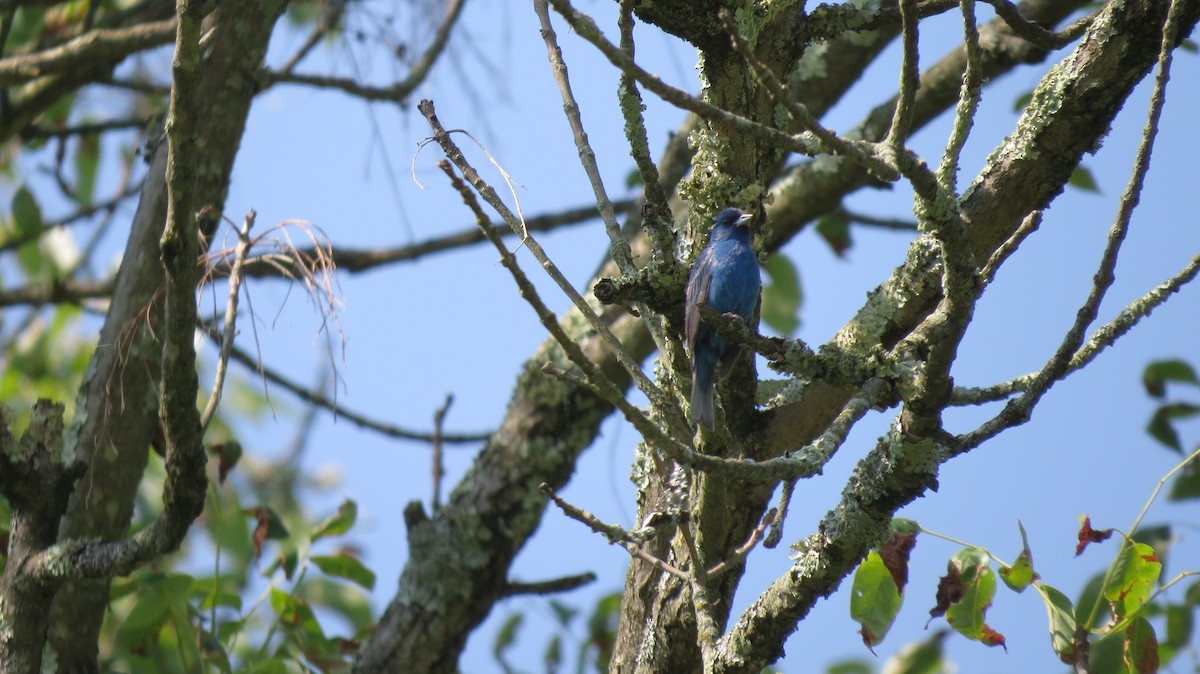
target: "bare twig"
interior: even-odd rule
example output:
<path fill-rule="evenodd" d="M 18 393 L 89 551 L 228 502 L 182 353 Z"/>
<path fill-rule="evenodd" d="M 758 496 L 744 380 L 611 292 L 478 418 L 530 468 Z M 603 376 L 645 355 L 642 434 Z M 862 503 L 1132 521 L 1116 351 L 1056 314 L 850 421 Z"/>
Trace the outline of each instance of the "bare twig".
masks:
<path fill-rule="evenodd" d="M 750 65 L 777 103 L 783 106 L 798 124 L 818 138 L 828 152 L 853 158 L 884 180 L 893 180 L 898 177 L 894 169 L 872 155 L 868 146 L 844 139 L 819 123 L 815 116 L 801 103 L 790 96 L 777 76 L 753 53 L 747 40 L 741 35 L 733 18 L 727 9 L 723 8 L 717 13 L 724 29 L 730 37 L 735 50 Z"/>
<path fill-rule="evenodd" d="M 1088 340 L 1072 355 L 1065 375 L 1077 371 L 1088 364 L 1100 353 L 1126 334 L 1141 320 L 1162 304 L 1173 294 L 1200 275 L 1200 255 L 1197 255 L 1174 276 L 1128 305 L 1113 320 L 1096 330 Z M 1039 373 L 1035 372 L 987 387 L 960 387 L 955 389 L 950 404 L 955 405 L 978 405 L 1004 399 L 1016 393 L 1030 390 Z"/>
<path fill-rule="evenodd" d="M 434 139 L 463 174 L 463 176 L 514 230 L 526 234 L 523 243 L 551 278 L 598 334 L 614 355 L 618 363 L 628 372 L 636 386 L 654 405 L 668 413 L 681 414 L 676 403 L 651 381 L 606 324 L 548 257 L 537 241 L 524 232 L 520 221 L 498 196 L 490 185 L 483 180 L 462 154 L 438 119 L 432 101 L 421 101 L 418 107 L 429 123 L 434 132 Z M 592 376 L 603 376 L 597 369 Z M 499 239 L 494 239 L 493 244 L 500 244 Z"/>
<path fill-rule="evenodd" d="M 1158 62 L 1159 67 L 1151 97 L 1147 119 L 1135 158 L 1133 171 L 1125 189 L 1088 297 L 1078 311 L 1076 319 L 1054 354 L 1037 374 L 1024 395 L 1008 403 L 1000 413 L 973 431 L 957 438 L 954 451 L 961 452 L 974 447 L 1006 429 L 1023 423 L 1029 419 L 1033 409 L 1050 387 L 1070 372 L 1072 363 L 1083 342 L 1085 331 L 1095 319 L 1104 296 L 1115 280 L 1114 268 L 1134 210 L 1137 206 L 1148 169 L 1162 109 L 1165 103 L 1165 88 L 1170 76 L 1170 69 L 1181 4 L 1178 0 L 1172 0 L 1164 28 Z"/>
<path fill-rule="evenodd" d="M 856 211 L 849 210 L 844 207 L 839 207 L 830 214 L 857 224 L 881 229 L 916 232 L 918 228 L 917 223 L 911 219 L 887 218 L 866 214 Z"/>
<path fill-rule="evenodd" d="M 611 543 L 621 545 L 632 555 L 655 566 L 659 569 L 686 581 L 688 577 L 687 573 L 644 550 L 639 546 L 648 539 L 648 535 L 638 535 L 617 525 L 606 524 L 594 515 L 571 504 L 563 499 L 548 485 L 543 483 L 540 487 L 540 492 L 553 502 L 569 517 L 589 527 L 593 532 L 603 535 Z"/>
<path fill-rule="evenodd" d="M 432 510 L 435 514 L 441 508 L 441 485 L 444 474 L 443 455 L 443 426 L 445 418 L 454 399 L 453 394 L 447 394 L 444 403 L 435 413 L 433 418 L 434 428 L 432 444 L 432 479 L 433 485 Z"/>
<path fill-rule="evenodd" d="M 376 432 L 389 437 L 431 443 L 435 434 L 431 432 L 418 432 L 375 420 L 347 409 L 325 395 L 309 389 L 296 383 L 263 364 L 258 358 L 239 348 L 235 345 L 230 352 L 231 359 L 256 372 L 265 380 L 286 390 L 306 402 L 331 412 L 339 419 L 344 419 L 362 428 Z M 443 433 L 442 439 L 445 444 L 468 444 L 484 441 L 492 435 L 489 431 L 478 433 Z M 210 338 L 220 345 L 223 341 L 223 336 L 214 328 L 210 327 L 205 329 Z"/>
<path fill-rule="evenodd" d="M 280 83 L 295 84 L 339 90 L 366 101 L 386 101 L 406 104 L 408 96 L 424 81 L 448 42 L 453 28 L 459 17 L 465 0 L 451 0 L 445 15 L 435 31 L 430 44 L 412 66 L 407 76 L 402 80 L 386 87 L 376 87 L 361 84 L 358 80 L 328 76 L 297 74 L 288 70 L 263 72 L 261 77 L 264 87 Z"/>
<path fill-rule="evenodd" d="M 237 230 L 238 240 L 231 269 L 222 338 L 215 372 L 213 385 L 209 400 L 201 418 L 201 430 L 206 429 L 214 416 L 221 398 L 230 354 L 236 333 L 236 323 L 242 276 L 241 272 L 248 252 L 252 243 L 249 233 L 253 226 L 256 218 L 256 212 L 252 210 L 245 217 L 241 228 Z"/>
<path fill-rule="evenodd" d="M 326 6 L 314 25 L 305 41 L 279 69 L 279 73 L 286 74 L 293 72 L 296 67 L 328 35 L 339 26 L 349 0 L 331 0 Z"/>
<path fill-rule="evenodd" d="M 568 576 L 550 580 L 535 582 L 522 582 L 510 581 L 501 589 L 500 597 L 505 598 L 524 595 L 541 595 L 556 594 L 570 591 L 591 583 L 597 579 L 596 574 L 589 572 Z"/>
<path fill-rule="evenodd" d="M 651 157 L 643 112 L 645 107 L 635 79 L 627 72 L 622 71 L 619 82 L 620 94 L 618 98 L 625 124 L 625 136 L 643 184 L 643 207 L 641 211 L 643 226 L 650 239 L 654 264 L 664 264 L 674 259 L 674 239 L 672 227 L 672 216 L 663 182 L 663 175 Z M 618 23 L 621 35 L 621 48 L 630 62 L 634 61 L 634 33 L 633 0 L 621 0 Z"/>
<path fill-rule="evenodd" d="M 790 506 L 790 502 L 792 498 L 797 481 L 796 479 L 784 480 L 778 508 L 778 515 L 770 524 L 770 530 L 763 542 L 764 548 L 773 549 L 782 541 L 783 529 Z"/>
<path fill-rule="evenodd" d="M 549 16 L 547 0 L 534 0 L 534 9 L 539 19 L 542 38 L 545 42 L 552 72 L 563 102 L 563 109 L 572 130 L 580 161 L 592 187 L 597 203 L 599 212 L 610 241 L 610 255 L 623 274 L 632 274 L 635 270 L 631 255 L 629 243 L 623 236 L 597 165 L 595 155 L 583 125 L 578 106 L 571 88 L 568 71 Z"/>
<path fill-rule="evenodd" d="M 141 129 L 145 126 L 146 120 L 142 118 L 127 118 L 125 119 L 115 119 L 99 122 L 89 122 L 59 127 L 49 127 L 38 125 L 32 125 L 22 131 L 20 136 L 24 139 L 59 138 L 68 136 L 97 134 L 117 130 Z"/>
<path fill-rule="evenodd" d="M 998 16 L 1018 35 L 1028 41 L 1044 49 L 1052 51 L 1063 47 L 1081 36 L 1095 17 L 1095 12 L 1081 19 L 1059 32 L 1050 31 L 1038 24 L 1030 21 L 1022 16 L 1017 6 L 1007 0 L 983 0 L 994 8 Z"/>
<path fill-rule="evenodd" d="M 937 179 L 942 189 L 949 194 L 957 194 L 956 183 L 960 156 L 973 124 L 979 99 L 982 79 L 981 51 L 974 10 L 974 0 L 961 0 L 964 28 L 964 45 L 966 56 L 966 63 L 953 125 L 937 174 Z"/>
<path fill-rule="evenodd" d="M 772 127 L 761 124 L 708 103 L 681 90 L 666 84 L 659 78 L 641 68 L 619 49 L 605 39 L 591 18 L 575 10 L 567 0 L 549 0 L 556 11 L 563 16 L 576 32 L 597 47 L 613 65 L 632 76 L 645 87 L 672 105 L 691 112 L 710 122 L 735 132 L 746 133 L 793 152 L 811 156 L 827 149 L 809 141 L 802 135 L 793 136 Z M 898 177 L 895 170 L 870 158 L 867 165 L 881 179 L 892 181 Z"/>
<path fill-rule="evenodd" d="M 999 268 L 1027 237 L 1039 228 L 1043 215 L 1042 211 L 1038 210 L 1032 212 L 1024 218 L 1022 222 L 1009 238 L 996 249 L 979 273 L 981 287 L 985 287 L 990 284 Z"/>
<path fill-rule="evenodd" d="M 891 125 L 883 142 L 895 156 L 899 156 L 902 152 L 905 141 L 911 128 L 913 115 L 913 105 L 920 74 L 918 48 L 918 19 L 915 13 L 914 0 L 899 0 L 902 30 L 903 56 L 899 84 L 899 94 Z"/>
<path fill-rule="evenodd" d="M 778 511 L 772 508 L 764 515 L 745 543 L 734 551 L 727 559 L 708 569 L 707 576 L 711 579 L 721 575 L 741 565 L 749 553 L 762 538 L 769 526 L 772 532 L 776 530 L 775 526 L 778 521 L 777 516 Z M 784 482 L 794 486 L 795 480 Z M 763 547 L 774 547 L 766 545 L 766 540 Z"/>

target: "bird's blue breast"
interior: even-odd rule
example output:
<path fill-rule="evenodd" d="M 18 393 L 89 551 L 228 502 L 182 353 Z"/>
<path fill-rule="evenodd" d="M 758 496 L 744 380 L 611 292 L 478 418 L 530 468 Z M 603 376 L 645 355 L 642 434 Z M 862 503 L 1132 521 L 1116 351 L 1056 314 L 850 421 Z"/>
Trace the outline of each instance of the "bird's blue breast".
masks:
<path fill-rule="evenodd" d="M 759 296 L 761 285 L 757 260 L 753 252 L 748 245 L 734 239 L 715 242 L 710 251 L 713 257 L 710 270 L 711 280 L 708 290 L 707 304 L 720 313 L 735 313 L 748 322 L 753 312 Z"/>

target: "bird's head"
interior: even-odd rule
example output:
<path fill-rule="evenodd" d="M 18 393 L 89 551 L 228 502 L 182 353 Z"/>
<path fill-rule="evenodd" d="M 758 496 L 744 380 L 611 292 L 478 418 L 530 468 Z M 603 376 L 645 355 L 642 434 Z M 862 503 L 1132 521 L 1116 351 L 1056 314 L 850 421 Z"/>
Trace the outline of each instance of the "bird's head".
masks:
<path fill-rule="evenodd" d="M 749 221 L 753 218 L 752 214 L 747 213 L 737 208 L 726 208 L 719 212 L 714 221 L 714 227 L 727 227 L 731 228 L 741 226 L 748 226 Z"/>
<path fill-rule="evenodd" d="M 711 241 L 716 241 L 731 238 L 748 241 L 750 236 L 749 223 L 753 215 L 736 208 L 726 208 L 719 212 L 715 219 L 711 234 Z"/>

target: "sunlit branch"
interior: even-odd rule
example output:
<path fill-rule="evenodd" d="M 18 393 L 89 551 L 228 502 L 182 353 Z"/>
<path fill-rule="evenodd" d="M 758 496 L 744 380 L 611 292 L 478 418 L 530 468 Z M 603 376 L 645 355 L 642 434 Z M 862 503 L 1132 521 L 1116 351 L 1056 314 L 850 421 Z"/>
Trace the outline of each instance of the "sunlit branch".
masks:
<path fill-rule="evenodd" d="M 521 221 L 498 196 L 495 191 L 468 162 L 439 121 L 431 101 L 421 101 L 418 107 L 429 123 L 434 132 L 433 140 L 440 145 L 448 158 L 456 165 L 463 176 L 514 230 L 523 234 L 522 244 L 532 253 L 542 267 L 606 344 L 620 365 L 628 372 L 636 386 L 660 409 L 667 413 L 678 412 L 678 406 L 651 381 L 646 376 L 639 365 L 587 302 L 548 257 L 538 242 L 523 229 Z M 499 239 L 493 239 L 493 243 L 500 245 Z"/>
<path fill-rule="evenodd" d="M 1135 158 L 1132 174 L 1121 197 L 1117 215 L 1112 226 L 1087 299 L 1078 311 L 1076 319 L 1053 356 L 1036 375 L 1026 391 L 1020 398 L 1009 402 L 1001 412 L 975 430 L 958 438 L 955 449 L 960 452 L 974 447 L 1006 429 L 1023 423 L 1029 419 L 1033 409 L 1048 390 L 1071 371 L 1072 363 L 1082 344 L 1087 329 L 1095 319 L 1104 296 L 1115 280 L 1115 268 L 1119 252 L 1127 233 L 1132 215 L 1140 199 L 1165 99 L 1165 88 L 1170 76 L 1170 69 L 1181 4 L 1178 0 L 1172 1 L 1164 27 L 1158 61 L 1159 66 L 1151 96 L 1147 119 Z"/>
<path fill-rule="evenodd" d="M 602 180 L 595 156 L 582 122 L 578 105 L 572 91 L 567 68 L 550 19 L 546 0 L 534 0 L 534 9 L 539 19 L 542 37 L 545 42 L 553 76 L 562 98 L 564 112 L 572 131 L 581 164 L 590 183 L 598 205 L 598 210 L 610 241 L 610 255 L 622 273 L 629 274 L 635 271 L 629 243 L 622 234 L 620 226 L 616 220 L 613 207 Z"/>

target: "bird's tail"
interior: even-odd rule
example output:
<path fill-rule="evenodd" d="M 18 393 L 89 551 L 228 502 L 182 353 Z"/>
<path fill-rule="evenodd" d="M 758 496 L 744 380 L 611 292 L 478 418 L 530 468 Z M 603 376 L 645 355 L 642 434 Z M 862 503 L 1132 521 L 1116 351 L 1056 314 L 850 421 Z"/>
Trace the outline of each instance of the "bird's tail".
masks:
<path fill-rule="evenodd" d="M 692 381 L 691 398 L 691 416 L 693 420 L 709 429 L 713 428 L 714 420 L 713 401 L 714 389 L 711 375 L 707 377 L 702 376 L 700 372 L 694 372 Z"/>

